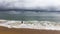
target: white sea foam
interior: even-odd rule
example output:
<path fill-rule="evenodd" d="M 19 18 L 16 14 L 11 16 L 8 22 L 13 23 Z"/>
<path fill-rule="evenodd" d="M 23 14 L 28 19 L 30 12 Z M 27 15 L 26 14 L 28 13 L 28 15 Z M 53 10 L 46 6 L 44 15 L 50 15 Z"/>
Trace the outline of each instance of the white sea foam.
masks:
<path fill-rule="evenodd" d="M 21 22 L 22 21 L 9 21 L 7 19 L 5 23 L 0 23 L 0 26 L 2 26 L 10 28 L 24 28 L 37 29 L 41 29 L 54 30 L 60 30 L 60 23 L 53 22 L 47 21 L 24 21 L 23 25 Z"/>

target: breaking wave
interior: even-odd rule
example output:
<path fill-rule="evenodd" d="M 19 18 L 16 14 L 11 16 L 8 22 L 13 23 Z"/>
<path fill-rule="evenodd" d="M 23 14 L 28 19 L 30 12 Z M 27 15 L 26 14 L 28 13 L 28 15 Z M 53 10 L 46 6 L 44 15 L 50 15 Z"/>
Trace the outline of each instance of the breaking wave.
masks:
<path fill-rule="evenodd" d="M 24 28 L 37 29 L 41 29 L 54 30 L 60 30 L 60 23 L 53 22 L 49 21 L 22 21 L 25 23 L 21 23 L 21 21 L 15 21 L 11 20 L 13 21 L 9 20 L 0 20 L 0 26 L 2 26 L 10 28 Z"/>

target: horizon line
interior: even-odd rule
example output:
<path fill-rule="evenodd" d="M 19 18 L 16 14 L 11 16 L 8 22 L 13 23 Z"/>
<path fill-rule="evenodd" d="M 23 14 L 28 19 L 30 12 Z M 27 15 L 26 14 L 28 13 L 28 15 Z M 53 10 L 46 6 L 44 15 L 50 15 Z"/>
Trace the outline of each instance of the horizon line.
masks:
<path fill-rule="evenodd" d="M 41 10 L 37 9 L 0 9 L 0 11 L 31 11 L 42 12 L 60 12 L 60 11 L 53 10 L 49 10 L 49 11 L 47 10 L 43 10 L 39 9 Z"/>

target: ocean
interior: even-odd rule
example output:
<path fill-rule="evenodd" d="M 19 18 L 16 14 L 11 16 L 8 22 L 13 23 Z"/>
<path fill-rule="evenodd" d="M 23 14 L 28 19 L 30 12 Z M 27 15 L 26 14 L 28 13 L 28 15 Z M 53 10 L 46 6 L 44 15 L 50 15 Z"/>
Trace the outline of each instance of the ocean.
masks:
<path fill-rule="evenodd" d="M 54 30 L 60 30 L 60 12 L 42 12 L 38 11 L 40 12 L 32 11 L 23 11 L 25 12 L 19 11 L 0 11 L 0 26 L 2 26 L 10 28 L 26 28 L 37 29 L 41 29 Z M 23 20 L 23 23 L 20 22 Z"/>
<path fill-rule="evenodd" d="M 20 20 L 27 21 L 52 21 L 59 22 L 60 20 L 60 12 L 42 12 L 38 11 L 40 12 L 32 11 L 23 11 L 25 12 L 19 11 L 0 11 L 0 19 L 11 20 L 17 20 L 22 21 Z"/>

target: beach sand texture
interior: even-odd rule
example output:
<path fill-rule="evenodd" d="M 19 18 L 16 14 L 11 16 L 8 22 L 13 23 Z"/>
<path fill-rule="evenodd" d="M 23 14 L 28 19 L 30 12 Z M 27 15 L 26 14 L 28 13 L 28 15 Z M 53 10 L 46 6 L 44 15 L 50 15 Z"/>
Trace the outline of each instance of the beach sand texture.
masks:
<path fill-rule="evenodd" d="M 0 34 L 60 34 L 60 31 L 56 30 L 44 30 L 34 29 L 22 28 L 9 28 L 0 26 Z"/>

